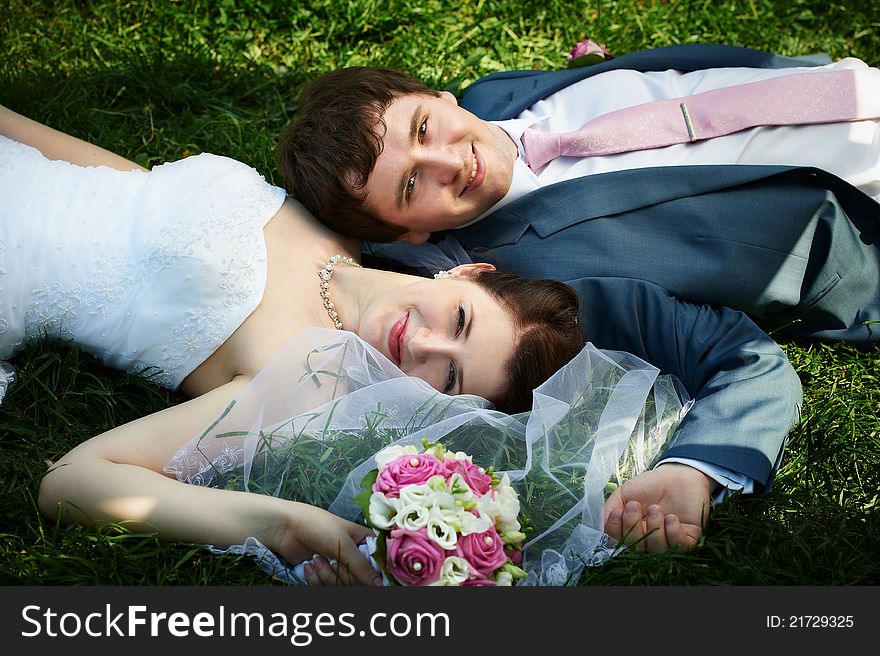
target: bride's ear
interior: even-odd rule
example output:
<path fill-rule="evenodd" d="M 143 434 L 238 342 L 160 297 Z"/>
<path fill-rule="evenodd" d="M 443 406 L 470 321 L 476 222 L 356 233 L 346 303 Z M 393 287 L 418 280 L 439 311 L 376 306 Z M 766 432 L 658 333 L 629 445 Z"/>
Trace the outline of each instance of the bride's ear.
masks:
<path fill-rule="evenodd" d="M 493 271 L 496 269 L 494 265 L 487 263 L 472 263 L 459 265 L 449 270 L 448 275 L 449 278 L 470 278 L 479 271 Z"/>

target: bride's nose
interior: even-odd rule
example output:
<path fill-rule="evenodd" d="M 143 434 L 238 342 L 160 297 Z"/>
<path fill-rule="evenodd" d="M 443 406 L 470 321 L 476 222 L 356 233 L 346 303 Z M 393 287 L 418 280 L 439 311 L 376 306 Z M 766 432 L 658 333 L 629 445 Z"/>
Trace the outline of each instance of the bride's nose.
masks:
<path fill-rule="evenodd" d="M 450 358 L 452 354 L 453 344 L 448 337 L 423 326 L 419 328 L 411 338 L 409 346 L 411 356 L 414 363 L 419 364 L 423 364 L 429 362 L 433 359 L 439 357 L 446 359 Z"/>

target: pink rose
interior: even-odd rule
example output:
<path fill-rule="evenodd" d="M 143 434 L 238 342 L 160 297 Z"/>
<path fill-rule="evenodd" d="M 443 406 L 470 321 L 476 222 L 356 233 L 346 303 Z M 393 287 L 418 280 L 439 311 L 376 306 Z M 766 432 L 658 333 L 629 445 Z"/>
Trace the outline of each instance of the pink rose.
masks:
<path fill-rule="evenodd" d="M 489 491 L 492 480 L 490 476 L 481 471 L 479 467 L 468 461 L 448 458 L 443 461 L 443 464 L 447 479 L 453 474 L 457 473 L 461 475 L 468 487 L 476 494 L 480 496 L 485 494 Z"/>
<path fill-rule="evenodd" d="M 464 536 L 459 536 L 456 546 L 455 554 L 467 560 L 473 570 L 483 577 L 488 577 L 507 562 L 507 557 L 504 551 L 504 546 L 494 527 L 482 533 L 474 533 Z"/>
<path fill-rule="evenodd" d="M 409 485 L 426 483 L 431 476 L 445 474 L 443 464 L 434 454 L 408 454 L 397 457 L 380 470 L 377 479 L 371 488 L 375 492 L 382 492 L 386 497 L 397 498 L 401 488 Z"/>
<path fill-rule="evenodd" d="M 476 578 L 478 579 L 469 579 L 461 583 L 460 587 L 487 586 L 496 586 L 496 581 L 489 579 Z"/>
<path fill-rule="evenodd" d="M 426 529 L 412 530 L 396 528 L 391 531 L 386 543 L 386 562 L 389 573 L 400 583 L 407 586 L 417 586 L 430 584 L 438 579 L 446 556 L 444 549 L 428 537 Z"/>
<path fill-rule="evenodd" d="M 593 55 L 598 56 L 600 60 L 611 59 L 610 53 L 604 44 L 598 44 L 591 39 L 587 38 L 575 44 L 568 57 L 568 64 L 571 65 L 574 60 L 584 56 Z"/>

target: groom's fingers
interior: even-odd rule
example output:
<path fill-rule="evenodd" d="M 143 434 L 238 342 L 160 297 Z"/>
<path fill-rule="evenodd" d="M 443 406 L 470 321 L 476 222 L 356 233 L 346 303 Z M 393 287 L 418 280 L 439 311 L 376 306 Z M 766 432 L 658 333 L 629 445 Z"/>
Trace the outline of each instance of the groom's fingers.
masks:
<path fill-rule="evenodd" d="M 671 547 L 684 551 L 691 549 L 698 543 L 702 534 L 701 528 L 697 526 L 689 524 L 683 524 L 676 515 L 671 514 L 666 516 L 665 520 L 667 536 Z"/>
<path fill-rule="evenodd" d="M 646 548 L 644 537 L 645 532 L 644 529 L 642 508 L 640 503 L 636 501 L 628 501 L 625 507 L 622 518 L 622 524 L 623 540 L 627 545 L 631 545 L 633 549 L 639 552 L 644 552 Z"/>
<path fill-rule="evenodd" d="M 605 523 L 605 532 L 613 538 L 619 541 L 623 540 L 622 520 L 623 512 L 620 508 L 615 508 L 609 513 Z"/>
<path fill-rule="evenodd" d="M 664 515 L 660 506 L 654 504 L 648 507 L 646 515 L 646 539 L 645 537 L 646 548 L 649 553 L 656 554 L 663 553 L 669 549 L 670 543 L 668 539 Z"/>

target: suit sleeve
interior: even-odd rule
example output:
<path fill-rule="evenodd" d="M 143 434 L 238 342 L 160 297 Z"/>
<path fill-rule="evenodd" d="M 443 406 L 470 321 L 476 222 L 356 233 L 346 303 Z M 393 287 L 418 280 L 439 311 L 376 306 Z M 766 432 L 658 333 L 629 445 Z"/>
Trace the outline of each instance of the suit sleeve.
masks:
<path fill-rule="evenodd" d="M 776 343 L 744 314 L 730 309 L 691 304 L 679 300 L 660 287 L 647 282 L 621 278 L 584 278 L 566 282 L 576 290 L 582 303 L 580 315 L 586 338 L 599 348 L 628 351 L 658 367 L 661 372 L 677 376 L 695 401 L 661 458 L 678 457 L 704 461 L 744 475 L 754 480 L 759 495 L 768 492 L 782 455 L 789 431 L 799 418 L 802 395 L 801 383 L 787 357 Z"/>

